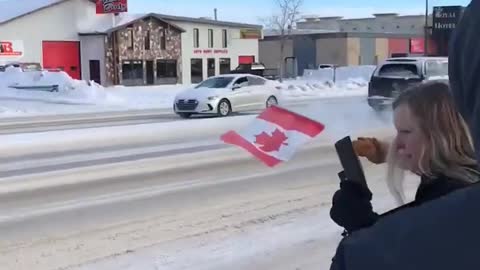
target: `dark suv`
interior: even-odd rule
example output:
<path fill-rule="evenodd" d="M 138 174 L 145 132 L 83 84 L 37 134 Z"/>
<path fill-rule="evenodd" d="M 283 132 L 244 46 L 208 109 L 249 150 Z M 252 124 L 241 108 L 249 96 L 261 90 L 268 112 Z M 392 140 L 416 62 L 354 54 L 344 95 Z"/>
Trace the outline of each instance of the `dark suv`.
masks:
<path fill-rule="evenodd" d="M 376 110 L 380 110 L 390 105 L 393 99 L 401 92 L 410 87 L 427 80 L 448 80 L 448 57 L 403 57 L 401 58 L 392 58 L 388 59 L 377 67 L 373 73 L 369 83 L 368 92 L 368 104 Z"/>

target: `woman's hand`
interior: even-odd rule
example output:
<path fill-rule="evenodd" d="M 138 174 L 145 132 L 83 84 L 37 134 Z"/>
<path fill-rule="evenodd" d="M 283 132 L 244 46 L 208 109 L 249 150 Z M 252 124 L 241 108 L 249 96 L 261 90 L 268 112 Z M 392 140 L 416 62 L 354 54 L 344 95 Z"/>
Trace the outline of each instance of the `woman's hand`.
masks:
<path fill-rule="evenodd" d="M 368 188 L 351 180 L 345 180 L 340 183 L 340 189 L 334 194 L 332 202 L 332 207 L 330 211 L 330 216 L 335 223 L 344 228 L 349 232 L 350 232 L 373 225 L 379 216 L 373 210 L 371 202 L 372 194 Z"/>
<path fill-rule="evenodd" d="M 375 138 L 363 137 L 359 137 L 358 139 L 352 142 L 355 151 L 357 155 L 361 157 L 365 157 L 371 162 L 376 164 L 380 164 L 385 163 L 389 146 L 388 143 L 382 142 Z"/>

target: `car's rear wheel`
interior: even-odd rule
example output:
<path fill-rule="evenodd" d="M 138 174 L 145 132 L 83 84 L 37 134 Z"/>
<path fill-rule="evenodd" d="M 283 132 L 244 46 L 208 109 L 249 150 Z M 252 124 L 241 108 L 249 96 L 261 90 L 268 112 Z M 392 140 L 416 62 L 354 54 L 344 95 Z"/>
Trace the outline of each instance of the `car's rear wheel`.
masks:
<path fill-rule="evenodd" d="M 192 114 L 190 113 L 178 113 L 178 115 L 182 118 L 186 119 L 190 118 Z"/>
<path fill-rule="evenodd" d="M 232 110 L 231 105 L 229 101 L 225 99 L 223 99 L 219 102 L 217 110 L 219 116 L 224 117 L 225 117 L 231 114 Z"/>
<path fill-rule="evenodd" d="M 266 107 L 269 108 L 269 107 L 278 105 L 278 101 L 276 97 L 275 96 L 271 96 L 267 99 L 266 103 Z"/>

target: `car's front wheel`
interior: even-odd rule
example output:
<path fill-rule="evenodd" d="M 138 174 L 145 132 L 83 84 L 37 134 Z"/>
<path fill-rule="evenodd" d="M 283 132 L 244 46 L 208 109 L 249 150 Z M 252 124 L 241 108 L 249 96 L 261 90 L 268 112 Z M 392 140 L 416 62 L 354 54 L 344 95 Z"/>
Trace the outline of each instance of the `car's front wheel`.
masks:
<path fill-rule="evenodd" d="M 232 111 L 231 105 L 229 101 L 225 99 L 224 99 L 219 102 L 217 110 L 218 111 L 218 115 L 222 117 L 229 116 Z"/>

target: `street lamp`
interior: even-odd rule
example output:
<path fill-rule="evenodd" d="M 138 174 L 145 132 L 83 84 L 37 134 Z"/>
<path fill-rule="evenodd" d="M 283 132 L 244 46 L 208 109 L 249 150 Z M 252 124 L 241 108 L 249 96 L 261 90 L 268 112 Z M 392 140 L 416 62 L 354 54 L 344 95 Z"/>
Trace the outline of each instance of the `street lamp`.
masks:
<path fill-rule="evenodd" d="M 428 56 L 428 19 L 429 5 L 429 1 L 427 0 L 425 2 L 425 23 L 424 40 L 424 55 L 427 56 Z"/>

